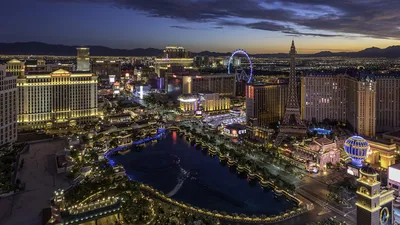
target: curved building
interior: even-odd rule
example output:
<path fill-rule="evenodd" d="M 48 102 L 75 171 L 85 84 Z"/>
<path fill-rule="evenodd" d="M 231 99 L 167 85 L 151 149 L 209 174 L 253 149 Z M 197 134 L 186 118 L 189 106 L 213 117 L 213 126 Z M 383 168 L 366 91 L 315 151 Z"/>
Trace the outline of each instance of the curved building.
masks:
<path fill-rule="evenodd" d="M 371 152 L 370 146 L 368 142 L 363 138 L 359 136 L 352 136 L 345 141 L 344 145 L 344 149 L 349 156 L 352 160 L 352 165 L 361 167 L 362 163 L 368 156 Z"/>

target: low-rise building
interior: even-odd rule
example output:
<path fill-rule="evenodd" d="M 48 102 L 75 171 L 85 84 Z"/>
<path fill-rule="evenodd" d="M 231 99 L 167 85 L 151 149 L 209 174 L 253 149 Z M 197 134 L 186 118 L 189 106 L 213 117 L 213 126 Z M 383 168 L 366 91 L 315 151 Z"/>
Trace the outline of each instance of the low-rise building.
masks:
<path fill-rule="evenodd" d="M 221 96 L 217 93 L 201 93 L 200 92 L 199 97 L 201 104 L 202 111 L 207 112 L 211 112 L 209 113 L 216 112 L 226 111 L 230 110 L 230 98 Z"/>
<path fill-rule="evenodd" d="M 396 131 L 390 132 L 383 134 L 383 138 L 387 139 L 388 140 L 389 140 L 397 145 L 397 153 L 400 153 L 400 130 Z"/>
<path fill-rule="evenodd" d="M 199 99 L 198 99 L 197 95 L 188 94 L 184 94 L 184 95 L 179 96 L 178 100 L 180 103 L 180 110 L 185 113 L 194 114 L 198 109 L 198 103 Z"/>
<path fill-rule="evenodd" d="M 366 138 L 370 146 L 371 150 L 371 154 L 366 158 L 366 162 L 376 167 L 381 167 L 386 169 L 390 166 L 394 164 L 395 164 L 396 152 L 396 144 L 390 141 L 391 140 Z"/>
<path fill-rule="evenodd" d="M 229 124 L 224 127 L 223 132 L 225 135 L 233 137 L 240 137 L 246 134 L 246 126 L 241 124 Z"/>
<path fill-rule="evenodd" d="M 336 142 L 326 138 L 317 138 L 310 142 L 306 142 L 296 146 L 294 152 L 292 152 L 295 157 L 305 163 L 306 163 L 306 169 L 311 171 L 315 168 L 318 170 L 324 170 L 327 168 L 327 164 L 331 164 L 334 165 L 340 161 L 340 152 L 337 147 L 337 143 Z"/>

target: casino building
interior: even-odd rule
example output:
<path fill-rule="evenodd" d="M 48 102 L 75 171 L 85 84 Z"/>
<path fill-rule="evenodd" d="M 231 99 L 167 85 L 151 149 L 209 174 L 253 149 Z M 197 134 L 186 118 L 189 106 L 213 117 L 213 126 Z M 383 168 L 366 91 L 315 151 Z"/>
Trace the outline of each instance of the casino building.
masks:
<path fill-rule="evenodd" d="M 166 73 L 165 78 L 165 86 L 167 94 L 173 97 L 182 94 L 187 94 L 206 93 L 210 92 L 217 93 L 221 96 L 235 96 L 236 92 L 236 79 L 234 74 L 201 74 L 196 71 L 181 71 L 179 72 L 170 72 Z"/>
<path fill-rule="evenodd" d="M 28 75 L 19 75 L 17 82 L 19 103 L 18 101 L 18 124 L 20 129 L 39 129 L 49 127 L 58 127 L 73 126 L 79 123 L 83 123 L 96 120 L 98 115 L 97 90 L 97 76 L 89 72 L 71 72 L 61 69 L 48 73 L 32 73 Z"/>
<path fill-rule="evenodd" d="M 160 77 L 164 77 L 165 72 L 172 66 L 181 66 L 187 69 L 192 69 L 193 67 L 193 58 L 189 58 L 189 54 L 183 47 L 171 46 L 167 46 L 163 52 L 163 57 L 161 58 L 156 58 L 154 64 L 155 73 Z"/>
<path fill-rule="evenodd" d="M 322 171 L 326 170 L 328 162 L 333 165 L 340 162 L 340 152 L 337 147 L 337 143 L 336 142 L 326 138 L 318 138 L 311 141 L 305 142 L 295 146 L 295 151 L 291 153 L 293 153 L 294 157 L 303 162 L 306 163 L 306 169 L 309 171 Z"/>

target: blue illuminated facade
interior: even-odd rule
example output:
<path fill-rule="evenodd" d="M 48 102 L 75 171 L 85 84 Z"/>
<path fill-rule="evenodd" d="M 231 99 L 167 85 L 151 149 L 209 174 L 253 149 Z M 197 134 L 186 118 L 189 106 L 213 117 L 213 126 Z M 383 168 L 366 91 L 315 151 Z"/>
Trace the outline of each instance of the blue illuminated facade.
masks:
<path fill-rule="evenodd" d="M 370 153 L 370 147 L 368 142 L 363 138 L 359 136 L 352 136 L 345 141 L 344 145 L 344 149 L 349 156 L 352 160 L 352 164 L 355 166 L 360 167 L 362 166 L 362 163 L 367 157 Z"/>

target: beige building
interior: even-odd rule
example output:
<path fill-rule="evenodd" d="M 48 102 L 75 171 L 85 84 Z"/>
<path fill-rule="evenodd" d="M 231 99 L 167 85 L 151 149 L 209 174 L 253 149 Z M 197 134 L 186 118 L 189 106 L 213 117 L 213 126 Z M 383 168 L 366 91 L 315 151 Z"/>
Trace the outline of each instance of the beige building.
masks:
<path fill-rule="evenodd" d="M 322 121 L 326 118 L 333 119 L 340 121 L 346 121 L 346 80 L 343 75 L 334 75 L 323 74 L 319 75 L 312 75 L 301 78 L 301 110 L 302 120 L 312 121 L 314 117 L 318 122 Z"/>
<path fill-rule="evenodd" d="M 205 112 L 212 112 L 225 111 L 230 109 L 230 98 L 220 96 L 218 93 L 201 93 L 200 95 L 199 93 L 202 109 Z"/>
<path fill-rule="evenodd" d="M 20 60 L 13 59 L 9 61 L 8 61 L 6 65 L 6 69 L 7 73 L 11 74 L 16 77 L 19 78 L 24 76 L 25 74 L 25 67 L 24 62 L 18 61 Z"/>
<path fill-rule="evenodd" d="M 367 140 L 370 146 L 371 150 L 372 153 L 367 157 L 366 162 L 370 163 L 371 164 L 375 167 L 381 167 L 386 169 L 390 166 L 394 164 L 395 164 L 396 152 L 397 149 L 396 144 L 389 140 L 383 139 L 373 139 L 367 138 Z"/>
<path fill-rule="evenodd" d="M 97 76 L 89 72 L 70 72 L 60 69 L 51 73 L 46 73 L 30 74 L 18 79 L 17 83 L 19 100 L 18 107 L 18 123 L 21 128 L 26 129 L 36 129 L 50 127 L 58 127 L 73 126 L 77 123 L 83 123 L 95 120 L 98 114 L 97 107 Z"/>
<path fill-rule="evenodd" d="M 189 114 L 194 114 L 198 109 L 198 103 L 199 99 L 198 99 L 197 95 L 188 94 L 184 94 L 184 95 L 179 96 L 178 100 L 180 104 L 180 107 L 179 107 L 182 112 Z"/>
<path fill-rule="evenodd" d="M 400 130 L 400 77 L 392 75 L 383 75 L 381 76 L 376 76 L 376 128 L 377 132 L 387 132 L 395 130 Z"/>
<path fill-rule="evenodd" d="M 166 92 L 170 95 L 190 94 L 205 93 L 210 92 L 217 93 L 222 96 L 235 96 L 236 90 L 236 79 L 234 74 L 201 74 L 195 71 L 184 71 L 180 72 L 175 73 L 171 72 L 166 73 L 165 78 L 165 82 Z"/>
<path fill-rule="evenodd" d="M 17 78 L 15 75 L 6 72 L 6 65 L 0 65 L 0 146 L 7 144 L 14 143 L 17 139 L 17 88 L 16 84 L 17 82 Z"/>
<path fill-rule="evenodd" d="M 368 75 L 348 76 L 350 75 L 331 75 L 319 74 L 317 75 L 313 74 L 302 78 L 301 105 L 302 119 L 308 121 L 314 121 L 321 122 L 325 119 L 336 120 L 342 122 L 349 122 L 353 127 L 356 133 L 365 136 L 375 136 L 376 130 L 376 82 L 374 76 Z"/>
<path fill-rule="evenodd" d="M 193 67 L 193 62 L 194 62 L 193 58 L 190 58 L 188 53 L 183 47 L 169 46 L 168 45 L 163 52 L 163 57 L 161 58 L 156 58 L 154 62 L 155 73 L 160 77 L 164 77 L 165 72 L 172 66 L 181 66 L 185 68 L 186 69 L 192 69 Z"/>

